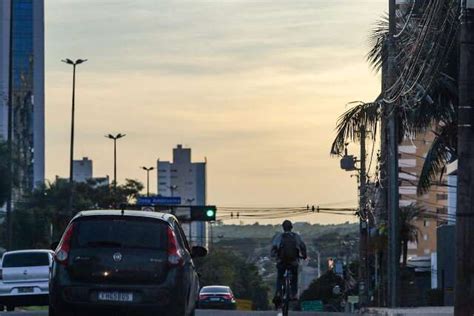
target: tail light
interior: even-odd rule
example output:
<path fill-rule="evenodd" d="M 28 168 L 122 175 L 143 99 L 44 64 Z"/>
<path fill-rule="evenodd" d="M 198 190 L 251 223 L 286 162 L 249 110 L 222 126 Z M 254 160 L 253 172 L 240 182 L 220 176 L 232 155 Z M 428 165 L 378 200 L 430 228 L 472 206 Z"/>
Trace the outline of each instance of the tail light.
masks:
<path fill-rule="evenodd" d="M 168 262 L 170 266 L 182 266 L 184 262 L 178 246 L 178 244 L 176 236 L 174 232 L 171 228 L 168 228 Z"/>
<path fill-rule="evenodd" d="M 210 297 L 209 295 L 201 294 L 200 293 L 199 298 L 200 300 L 204 300 Z"/>
<path fill-rule="evenodd" d="M 70 225 L 69 225 L 64 234 L 59 245 L 58 246 L 55 252 L 55 258 L 57 262 L 63 265 L 67 265 L 67 259 L 68 259 L 71 246 L 71 237 L 72 239 L 75 224 L 74 223 Z"/>
<path fill-rule="evenodd" d="M 233 295 L 229 294 L 223 294 L 222 297 L 229 300 L 233 300 L 234 299 Z"/>

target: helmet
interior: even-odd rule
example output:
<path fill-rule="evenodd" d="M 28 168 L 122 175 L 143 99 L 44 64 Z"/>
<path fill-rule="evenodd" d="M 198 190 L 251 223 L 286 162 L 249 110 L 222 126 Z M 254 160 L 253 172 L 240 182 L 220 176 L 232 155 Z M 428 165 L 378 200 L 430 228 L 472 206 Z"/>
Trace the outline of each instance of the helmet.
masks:
<path fill-rule="evenodd" d="M 292 222 L 288 220 L 285 220 L 282 224 L 283 230 L 286 231 L 291 231 L 293 228 Z"/>

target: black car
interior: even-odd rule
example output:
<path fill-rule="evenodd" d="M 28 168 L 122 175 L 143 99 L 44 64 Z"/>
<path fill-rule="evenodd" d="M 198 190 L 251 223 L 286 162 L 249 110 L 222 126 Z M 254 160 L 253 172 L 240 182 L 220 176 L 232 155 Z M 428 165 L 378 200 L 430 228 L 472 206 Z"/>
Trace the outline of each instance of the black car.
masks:
<path fill-rule="evenodd" d="M 236 302 L 235 297 L 232 291 L 229 286 L 223 286 L 216 285 L 212 286 L 206 286 L 202 288 L 199 294 L 199 299 L 198 304 L 199 308 L 204 309 L 224 309 L 235 310 L 237 305 Z"/>
<path fill-rule="evenodd" d="M 71 220 L 60 241 L 56 247 L 50 283 L 50 316 L 87 315 L 95 313 L 103 315 L 109 312 L 113 315 L 128 315 L 142 312 L 148 315 L 160 315 L 181 316 L 194 315 L 199 291 L 199 282 L 192 258 L 206 256 L 207 250 L 201 247 L 190 248 L 180 225 L 173 215 L 153 212 L 104 210 L 81 212 Z"/>

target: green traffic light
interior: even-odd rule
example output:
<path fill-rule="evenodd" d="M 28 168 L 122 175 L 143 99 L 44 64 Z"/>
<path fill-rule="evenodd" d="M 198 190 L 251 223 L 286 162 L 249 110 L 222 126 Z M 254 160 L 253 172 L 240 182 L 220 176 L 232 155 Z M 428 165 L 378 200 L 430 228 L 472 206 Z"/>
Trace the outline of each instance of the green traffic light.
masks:
<path fill-rule="evenodd" d="M 206 215 L 208 217 L 213 217 L 215 213 L 213 210 L 207 210 Z"/>

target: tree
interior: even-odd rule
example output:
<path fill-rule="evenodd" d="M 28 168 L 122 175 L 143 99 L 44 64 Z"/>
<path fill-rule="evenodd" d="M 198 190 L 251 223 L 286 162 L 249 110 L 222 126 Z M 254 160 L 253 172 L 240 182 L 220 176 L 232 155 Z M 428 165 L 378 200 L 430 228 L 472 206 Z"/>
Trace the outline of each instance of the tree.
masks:
<path fill-rule="evenodd" d="M 248 263 L 240 256 L 231 252 L 224 250 L 216 249 L 206 257 L 196 260 L 197 269 L 201 276 L 200 279 L 202 286 L 211 285 L 225 285 L 230 286 L 238 299 L 247 299 L 252 300 L 254 309 L 259 310 L 265 310 L 269 309 L 269 302 L 268 295 L 269 289 L 265 286 L 262 278 L 259 274 L 257 268 L 254 264 Z"/>
<path fill-rule="evenodd" d="M 358 103 L 339 118 L 337 126 L 337 135 L 331 148 L 331 154 L 339 154 L 343 152 L 347 141 L 357 141 L 359 128 L 366 125 L 375 139 L 384 115 L 382 109 L 389 103 L 397 101 L 398 107 L 399 142 L 407 135 L 413 135 L 432 130 L 436 136 L 425 161 L 418 184 L 418 191 L 420 195 L 427 192 L 431 185 L 436 183 L 446 164 L 456 158 L 456 133 L 458 96 L 456 75 L 458 62 L 454 43 L 459 25 L 459 8 L 455 0 L 440 1 L 430 20 L 430 28 L 423 24 L 425 20 L 420 18 L 428 2 L 420 3 L 415 6 L 413 11 L 400 21 L 404 22 L 399 27 L 400 31 L 396 43 L 398 72 L 399 76 L 396 84 L 388 89 L 387 95 L 379 96 L 374 102 Z M 376 71 L 380 71 L 387 59 L 388 20 L 385 16 L 377 23 L 370 38 L 372 47 L 367 56 L 368 61 Z"/>
<path fill-rule="evenodd" d="M 418 242 L 418 237 L 419 229 L 414 223 L 417 218 L 422 214 L 422 210 L 414 204 L 400 208 L 400 218 L 399 222 L 400 226 L 400 249 L 402 249 L 402 253 L 403 257 L 402 266 L 406 267 L 407 263 L 408 247 L 408 242 Z"/>
<path fill-rule="evenodd" d="M 48 248 L 52 241 L 57 241 L 61 236 L 70 219 L 70 215 L 68 211 L 68 201 L 70 192 L 69 188 L 69 184 L 67 180 L 58 179 L 54 182 L 49 182 L 39 186 L 34 190 L 26 195 L 17 203 L 13 218 L 14 246 L 15 249 L 33 248 Z M 108 185 L 98 185 L 93 180 L 86 183 L 74 183 L 74 189 L 75 195 L 73 208 L 76 212 L 84 210 L 103 209 L 109 209 L 118 203 L 128 203 L 137 197 L 143 186 L 139 181 L 127 179 L 125 184 L 119 186 L 115 189 Z"/>
<path fill-rule="evenodd" d="M 8 200 L 11 182 L 11 173 L 9 167 L 9 161 L 10 157 L 9 155 L 7 143 L 1 140 L 0 141 L 0 206 L 3 206 L 6 202 Z"/>

